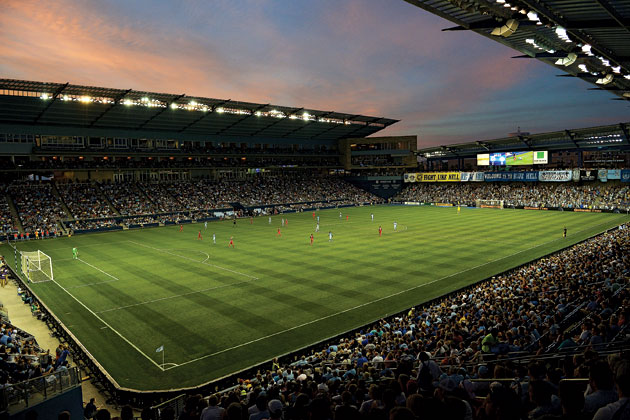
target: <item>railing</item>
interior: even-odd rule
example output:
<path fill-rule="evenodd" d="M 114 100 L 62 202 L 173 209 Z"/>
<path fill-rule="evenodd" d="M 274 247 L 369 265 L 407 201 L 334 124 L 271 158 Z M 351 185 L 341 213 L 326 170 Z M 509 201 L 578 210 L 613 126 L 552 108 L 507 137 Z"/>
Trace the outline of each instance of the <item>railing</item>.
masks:
<path fill-rule="evenodd" d="M 57 371 L 47 375 L 14 384 L 8 385 L 0 390 L 0 412 L 15 413 L 40 403 L 74 388 L 81 386 L 79 370 L 76 366 L 65 370 Z"/>

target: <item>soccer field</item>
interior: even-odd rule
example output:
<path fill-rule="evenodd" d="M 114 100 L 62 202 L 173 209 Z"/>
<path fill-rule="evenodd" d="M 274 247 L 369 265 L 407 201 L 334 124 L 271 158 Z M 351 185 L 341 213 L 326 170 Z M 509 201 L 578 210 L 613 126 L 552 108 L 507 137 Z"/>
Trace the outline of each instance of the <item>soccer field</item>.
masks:
<path fill-rule="evenodd" d="M 164 390 L 198 385 L 306 346 L 441 295 L 579 241 L 628 220 L 628 216 L 616 214 L 518 210 L 464 209 L 458 215 L 456 208 L 375 206 L 318 211 L 321 231 L 317 234 L 311 212 L 273 217 L 270 225 L 266 217 L 238 221 L 237 226 L 225 221 L 185 225 L 182 233 L 177 226 L 84 235 L 50 240 L 18 243 L 18 250 L 41 250 L 52 257 L 55 281 L 31 284 L 33 290 L 122 387 L 140 390 Z M 4 244 L 0 250 L 10 264 L 13 260 L 13 250 Z M 72 259 L 72 247 L 78 248 L 79 260 Z M 567 226 L 568 238 L 562 239 L 562 227 Z M 281 227 L 281 217 L 288 218 L 288 226 Z M 310 246 L 309 234 L 315 233 L 314 245 Z M 227 247 L 231 235 L 236 248 Z M 333 241 L 328 241 L 328 231 L 333 232 Z M 382 238 L 378 234 L 379 225 L 383 227 Z M 196 239 L 200 229 L 204 240 Z M 155 352 L 162 345 L 165 352 Z"/>

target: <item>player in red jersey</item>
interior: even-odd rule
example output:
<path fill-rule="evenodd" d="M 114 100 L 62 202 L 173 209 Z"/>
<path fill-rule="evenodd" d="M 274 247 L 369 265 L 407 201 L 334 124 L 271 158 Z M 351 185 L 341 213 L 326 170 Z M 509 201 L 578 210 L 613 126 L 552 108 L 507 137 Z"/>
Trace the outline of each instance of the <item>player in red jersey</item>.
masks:
<path fill-rule="evenodd" d="M 315 213 L 316 212 L 312 212 L 312 217 L 314 220 L 316 216 Z"/>
<path fill-rule="evenodd" d="M 346 215 L 346 219 L 348 222 L 349 218 L 349 215 Z"/>
<path fill-rule="evenodd" d="M 198 238 L 196 239 L 201 240 L 202 240 L 202 237 L 200 229 L 198 233 Z"/>
<path fill-rule="evenodd" d="M 276 236 L 281 236 L 281 229 L 279 228 L 278 227 Z"/>
<path fill-rule="evenodd" d="M 314 237 L 312 233 L 311 232 L 310 239 L 310 245 L 312 246 L 314 239 Z"/>
<path fill-rule="evenodd" d="M 285 219 L 285 226 L 288 226 L 288 219 L 289 218 Z"/>
<path fill-rule="evenodd" d="M 180 227 L 179 232 L 182 232 L 183 230 L 183 225 L 180 224 Z"/>
<path fill-rule="evenodd" d="M 253 218 L 254 217 L 250 216 L 250 224 L 253 224 Z"/>
<path fill-rule="evenodd" d="M 378 233 L 379 231 L 379 237 L 383 236 L 382 235 L 382 228 L 380 225 L 379 228 Z"/>
<path fill-rule="evenodd" d="M 235 248 L 234 247 L 233 237 L 231 235 L 230 240 L 228 246 L 229 247 Z"/>

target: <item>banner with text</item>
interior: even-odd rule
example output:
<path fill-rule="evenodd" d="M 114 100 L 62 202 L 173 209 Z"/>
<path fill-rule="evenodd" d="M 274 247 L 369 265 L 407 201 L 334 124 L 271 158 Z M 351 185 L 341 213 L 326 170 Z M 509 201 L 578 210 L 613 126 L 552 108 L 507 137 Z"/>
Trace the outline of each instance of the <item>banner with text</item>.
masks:
<path fill-rule="evenodd" d="M 532 171 L 528 172 L 488 172 L 484 173 L 484 181 L 489 182 L 534 182 L 538 181 L 538 171 Z"/>
<path fill-rule="evenodd" d="M 538 171 L 539 176 L 538 179 L 543 182 L 566 182 L 571 181 L 572 177 L 572 170 L 563 170 L 561 171 Z"/>
<path fill-rule="evenodd" d="M 461 174 L 460 172 L 430 172 L 428 173 L 419 173 L 417 178 L 417 182 L 460 182 Z"/>

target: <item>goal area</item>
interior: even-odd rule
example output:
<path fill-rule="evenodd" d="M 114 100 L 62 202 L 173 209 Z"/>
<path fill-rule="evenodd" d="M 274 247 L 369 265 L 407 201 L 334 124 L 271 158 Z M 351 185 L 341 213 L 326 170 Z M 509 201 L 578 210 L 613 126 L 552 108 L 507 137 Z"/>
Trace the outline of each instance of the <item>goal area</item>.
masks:
<path fill-rule="evenodd" d="M 477 199 L 476 202 L 476 207 L 479 208 L 490 208 L 503 209 L 504 207 L 504 200 L 485 200 Z"/>
<path fill-rule="evenodd" d="M 28 281 L 35 283 L 54 280 L 53 274 L 52 259 L 46 254 L 39 250 L 38 251 L 26 252 L 21 252 L 21 271 Z"/>

